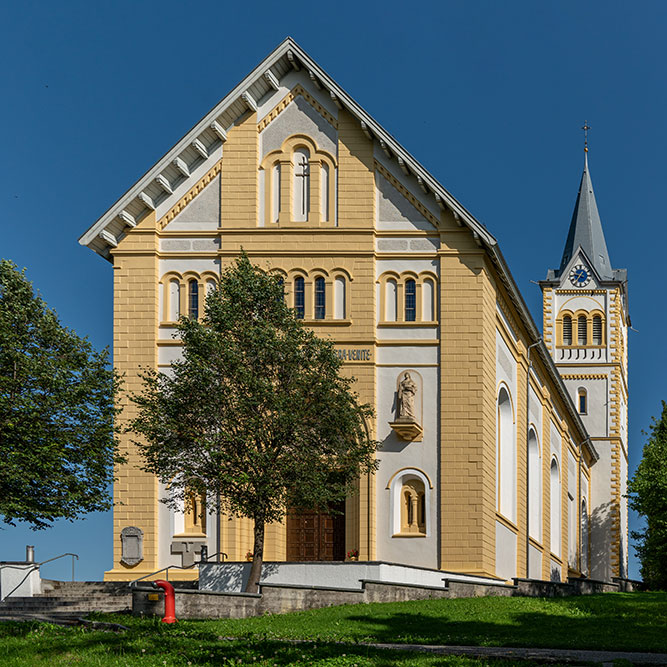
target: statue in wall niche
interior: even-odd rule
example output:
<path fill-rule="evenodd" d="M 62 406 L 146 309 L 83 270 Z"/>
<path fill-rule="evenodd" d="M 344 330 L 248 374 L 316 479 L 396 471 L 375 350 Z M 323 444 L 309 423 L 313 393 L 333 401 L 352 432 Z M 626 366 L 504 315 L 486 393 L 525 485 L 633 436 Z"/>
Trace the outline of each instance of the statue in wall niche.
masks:
<path fill-rule="evenodd" d="M 405 372 L 403 378 L 399 384 L 398 393 L 398 419 L 412 420 L 416 420 L 415 402 L 415 398 L 417 391 L 417 386 L 410 376 L 409 372 Z"/>

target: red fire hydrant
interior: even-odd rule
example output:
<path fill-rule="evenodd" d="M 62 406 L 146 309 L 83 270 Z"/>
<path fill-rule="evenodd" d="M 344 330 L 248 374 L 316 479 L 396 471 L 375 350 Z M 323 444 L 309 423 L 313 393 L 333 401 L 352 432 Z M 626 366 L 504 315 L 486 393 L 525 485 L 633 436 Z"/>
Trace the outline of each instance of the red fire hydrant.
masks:
<path fill-rule="evenodd" d="M 175 594 L 173 585 L 164 580 L 157 580 L 153 583 L 158 587 L 164 590 L 165 604 L 165 613 L 162 622 L 165 623 L 173 623 L 177 622 L 175 615 Z"/>

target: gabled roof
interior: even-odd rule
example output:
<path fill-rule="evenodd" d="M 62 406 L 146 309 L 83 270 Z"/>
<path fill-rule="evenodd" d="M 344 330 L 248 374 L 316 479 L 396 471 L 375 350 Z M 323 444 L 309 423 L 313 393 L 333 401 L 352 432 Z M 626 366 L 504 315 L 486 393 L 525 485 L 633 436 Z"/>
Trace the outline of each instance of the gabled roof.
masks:
<path fill-rule="evenodd" d="M 558 274 L 561 274 L 576 252 L 579 247 L 583 250 L 590 263 L 602 280 L 610 280 L 615 279 L 608 252 L 591 180 L 586 153 L 585 154 L 585 163 L 578 194 Z"/>
<path fill-rule="evenodd" d="M 288 37 L 200 121 L 153 167 L 91 226 L 79 239 L 79 243 L 89 247 L 109 259 L 109 248 L 114 247 L 127 226 L 132 227 L 151 210 L 165 210 L 179 199 L 186 183 L 192 185 L 202 176 L 202 166 L 210 166 L 210 159 L 220 151 L 226 139 L 226 132 L 240 116 L 249 110 L 256 110 L 259 102 L 265 95 L 279 88 L 281 78 L 292 69 L 303 69 L 317 88 L 325 92 L 339 108 L 344 108 L 357 118 L 367 136 L 377 141 L 387 155 L 396 160 L 405 173 L 414 176 L 422 189 L 433 196 L 440 207 L 450 209 L 459 224 L 465 224 L 471 229 L 476 239 L 490 246 L 495 245 L 496 240 L 432 175 L 337 84 L 300 48 L 292 38 Z"/>
<path fill-rule="evenodd" d="M 586 431 L 511 273 L 494 237 L 403 147 L 361 107 L 288 36 L 284 41 L 183 137 L 79 238 L 79 242 L 111 261 L 110 249 L 116 246 L 128 227 L 132 228 L 150 211 L 155 210 L 158 219 L 172 207 L 184 194 L 208 172 L 221 157 L 227 131 L 237 119 L 249 110 L 256 111 L 259 103 L 267 94 L 280 89 L 280 80 L 291 70 L 304 70 L 316 88 L 326 94 L 338 108 L 345 109 L 358 120 L 367 137 L 377 142 L 387 156 L 396 160 L 403 172 L 414 177 L 422 191 L 433 198 L 441 209 L 449 209 L 457 223 L 468 227 L 479 246 L 486 248 L 512 301 L 520 313 L 528 334 L 568 410 L 570 416 L 582 433 Z M 599 457 L 589 439 L 587 446 L 594 460 Z"/>

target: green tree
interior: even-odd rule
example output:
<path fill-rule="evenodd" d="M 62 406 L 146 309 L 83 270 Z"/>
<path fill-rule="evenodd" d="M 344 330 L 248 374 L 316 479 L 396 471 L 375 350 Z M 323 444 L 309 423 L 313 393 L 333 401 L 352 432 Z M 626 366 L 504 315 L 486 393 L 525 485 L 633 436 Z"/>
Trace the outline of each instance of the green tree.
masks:
<path fill-rule="evenodd" d="M 136 443 L 145 460 L 145 468 L 171 487 L 171 503 L 187 502 L 195 494 L 207 494 L 209 498 L 219 497 L 223 511 L 254 520 L 253 562 L 246 591 L 256 592 L 261 572 L 266 524 L 283 519 L 289 507 L 322 509 L 351 493 L 360 475 L 374 471 L 377 443 L 371 439 L 366 425 L 373 413 L 369 405 L 360 405 L 352 387 L 354 380 L 340 376 L 341 363 L 331 342 L 319 338 L 303 326 L 285 302 L 282 281 L 252 265 L 245 253 L 222 274 L 219 287 L 207 296 L 204 321 L 181 318 L 177 329 L 183 344 L 183 360 L 173 363 L 170 375 L 144 370 L 144 392 L 134 396 L 139 415 L 129 424 L 132 431 L 144 437 Z"/>
<path fill-rule="evenodd" d="M 11 261 L 0 260 L 0 513 L 4 522 L 14 526 L 16 520 L 30 523 L 33 529 L 45 528 L 58 518 L 74 519 L 87 512 L 107 510 L 111 505 L 109 486 L 113 476 L 113 462 L 118 459 L 114 427 L 114 395 L 119 384 L 115 375 L 108 367 L 108 351 L 96 352 L 88 341 L 60 324 L 57 316 L 34 291 L 31 284 Z"/>
<path fill-rule="evenodd" d="M 650 587 L 656 589 L 667 589 L 667 403 L 662 400 L 662 413 L 659 420 L 652 419 L 648 440 L 643 449 L 643 455 L 634 476 L 628 483 L 629 506 L 645 518 L 644 530 L 631 532 L 632 538 L 637 541 L 636 547 L 641 563 L 641 572 L 644 582 Z"/>

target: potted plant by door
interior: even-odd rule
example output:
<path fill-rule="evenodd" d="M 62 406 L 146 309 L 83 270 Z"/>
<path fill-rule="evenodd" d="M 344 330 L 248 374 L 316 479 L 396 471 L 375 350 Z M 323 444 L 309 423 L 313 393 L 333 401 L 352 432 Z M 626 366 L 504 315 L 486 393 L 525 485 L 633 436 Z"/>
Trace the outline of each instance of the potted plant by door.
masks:
<path fill-rule="evenodd" d="M 359 553 L 357 549 L 353 549 L 347 552 L 347 560 L 352 561 L 358 561 L 358 559 Z"/>

